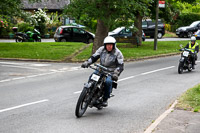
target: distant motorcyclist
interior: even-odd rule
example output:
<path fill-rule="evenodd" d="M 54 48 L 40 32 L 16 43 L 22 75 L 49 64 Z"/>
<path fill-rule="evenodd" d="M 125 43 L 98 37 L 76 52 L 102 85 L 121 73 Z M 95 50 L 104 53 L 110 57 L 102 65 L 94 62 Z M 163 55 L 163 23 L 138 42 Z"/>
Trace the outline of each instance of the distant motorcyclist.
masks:
<path fill-rule="evenodd" d="M 192 49 L 191 52 L 192 52 L 191 55 L 192 65 L 192 69 L 195 69 L 194 64 L 195 66 L 195 60 L 197 60 L 197 54 L 199 51 L 199 45 L 196 41 L 196 37 L 192 36 L 191 39 L 191 40 L 185 47 L 185 48 Z"/>
<path fill-rule="evenodd" d="M 117 81 L 120 74 L 124 69 L 124 67 L 123 56 L 121 52 L 116 46 L 116 42 L 115 38 L 111 37 L 112 36 L 107 36 L 104 40 L 104 46 L 102 46 L 86 61 L 81 65 L 81 67 L 86 68 L 90 65 L 95 62 L 100 58 L 100 64 L 108 68 L 111 73 L 113 74 L 112 77 L 110 76 L 107 77 L 105 84 L 105 93 L 103 97 L 103 101 L 102 105 L 107 107 L 108 103 L 107 101 L 109 97 L 110 99 L 110 94 L 112 90 L 112 84 L 113 80 Z"/>

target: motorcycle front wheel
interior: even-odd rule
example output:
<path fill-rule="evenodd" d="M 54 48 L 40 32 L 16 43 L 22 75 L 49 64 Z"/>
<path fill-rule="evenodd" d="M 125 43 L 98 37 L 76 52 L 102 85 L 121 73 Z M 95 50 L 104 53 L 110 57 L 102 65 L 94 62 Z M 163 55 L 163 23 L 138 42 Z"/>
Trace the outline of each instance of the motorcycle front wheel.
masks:
<path fill-rule="evenodd" d="M 35 41 L 37 42 L 41 42 L 41 38 L 39 38 Z"/>
<path fill-rule="evenodd" d="M 87 109 L 89 103 L 88 96 L 89 96 L 88 92 L 86 88 L 84 88 L 79 97 L 76 107 L 75 114 L 77 118 L 79 118 L 84 114 Z"/>
<path fill-rule="evenodd" d="M 178 73 L 181 74 L 183 73 L 183 63 L 179 63 L 178 69 Z"/>

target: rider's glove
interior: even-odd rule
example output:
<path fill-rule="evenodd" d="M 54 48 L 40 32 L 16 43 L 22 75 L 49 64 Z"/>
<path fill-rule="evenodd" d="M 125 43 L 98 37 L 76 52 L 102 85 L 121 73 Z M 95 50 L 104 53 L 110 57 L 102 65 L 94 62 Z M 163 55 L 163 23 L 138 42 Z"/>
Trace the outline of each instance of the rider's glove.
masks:
<path fill-rule="evenodd" d="M 87 67 L 91 64 L 87 61 L 86 61 L 80 66 L 83 68 L 89 68 Z"/>
<path fill-rule="evenodd" d="M 115 69 L 114 73 L 112 77 L 113 80 L 116 81 L 118 80 L 118 77 L 120 73 L 119 69 Z"/>
<path fill-rule="evenodd" d="M 114 73 L 112 77 L 113 80 L 116 81 L 118 80 L 118 74 Z"/>

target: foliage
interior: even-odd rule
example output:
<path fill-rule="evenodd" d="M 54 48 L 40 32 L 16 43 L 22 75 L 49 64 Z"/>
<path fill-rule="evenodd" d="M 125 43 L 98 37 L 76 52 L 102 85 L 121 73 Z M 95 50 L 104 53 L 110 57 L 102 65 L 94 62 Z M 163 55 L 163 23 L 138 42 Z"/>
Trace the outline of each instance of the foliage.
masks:
<path fill-rule="evenodd" d="M 43 12 L 43 10 L 39 8 L 37 12 L 36 10 L 35 13 L 31 16 L 33 19 L 33 21 L 31 22 L 34 26 L 35 24 L 35 27 L 39 30 L 42 35 L 44 35 L 45 34 L 46 24 L 49 23 L 50 19 L 46 14 L 45 9 Z"/>
<path fill-rule="evenodd" d="M 4 16 L 0 15 L 0 35 L 1 37 L 6 36 L 9 31 L 10 33 L 10 27 L 8 26 L 12 25 L 6 20 L 8 20 L 10 19 L 6 16 Z"/>
<path fill-rule="evenodd" d="M 34 29 L 34 28 L 31 24 L 25 23 L 19 23 L 18 26 L 18 31 L 20 32 L 24 32 L 24 33 L 28 31 L 33 31 Z"/>
<path fill-rule="evenodd" d="M 175 22 L 177 26 L 178 24 L 178 27 L 184 26 L 188 26 L 189 25 L 193 22 L 195 21 L 199 21 L 200 19 L 200 12 L 199 14 L 195 13 L 184 13 L 180 14 L 177 18 Z"/>
<path fill-rule="evenodd" d="M 88 0 L 73 0 L 69 5 L 69 6 L 65 8 L 64 13 L 70 17 L 74 17 L 76 21 L 77 20 L 78 20 L 80 24 L 87 26 L 95 25 L 94 22 L 99 19 L 103 21 L 108 28 L 113 28 L 114 25 L 116 25 L 116 23 L 121 23 L 121 25 L 132 25 L 133 23 L 134 14 L 131 12 L 133 12 L 133 8 L 135 4 L 135 1 L 129 0 L 123 1 L 125 0 L 114 0 L 116 1 L 110 0 L 92 0 L 94 1 Z"/>
<path fill-rule="evenodd" d="M 180 26 L 177 25 L 165 24 L 165 30 L 171 32 L 176 32 L 176 29 Z"/>
<path fill-rule="evenodd" d="M 22 14 L 22 10 L 21 10 L 23 6 L 22 4 L 22 0 L 0 0 L 0 10 L 1 8 L 0 13 L 0 15 L 12 17 L 16 17 L 21 15 Z M 30 0 L 28 1 L 37 2 L 42 0 Z"/>
<path fill-rule="evenodd" d="M 8 27 L 8 23 L 6 19 L 0 16 L 0 28 L 4 28 Z"/>
<path fill-rule="evenodd" d="M 21 0 L 1 0 L 0 3 L 0 10 L 1 8 L 0 13 L 0 15 L 9 16 L 18 16 L 21 12 L 21 6 L 22 8 L 21 4 Z"/>

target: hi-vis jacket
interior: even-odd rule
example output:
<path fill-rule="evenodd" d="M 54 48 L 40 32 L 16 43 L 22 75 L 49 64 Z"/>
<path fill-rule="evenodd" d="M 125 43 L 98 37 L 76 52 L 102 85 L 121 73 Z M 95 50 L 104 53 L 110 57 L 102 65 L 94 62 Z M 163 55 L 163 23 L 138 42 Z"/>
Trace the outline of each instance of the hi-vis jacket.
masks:
<path fill-rule="evenodd" d="M 196 50 L 198 54 L 199 50 L 199 45 L 196 41 L 194 45 L 190 44 L 192 43 L 190 41 L 186 46 L 185 48 L 193 49 L 190 51 L 194 53 Z"/>
<path fill-rule="evenodd" d="M 124 69 L 124 67 L 123 56 L 120 50 L 116 47 L 110 52 L 108 52 L 105 48 L 105 46 L 100 47 L 88 60 L 88 61 L 92 63 L 96 62 L 100 57 L 100 64 L 106 67 L 111 71 L 113 72 L 117 70 L 119 73 L 120 74 Z"/>

